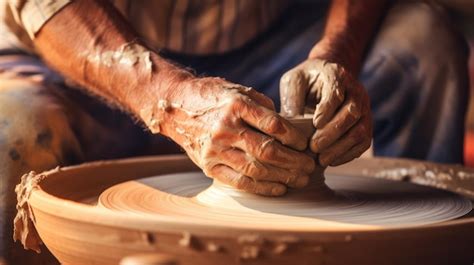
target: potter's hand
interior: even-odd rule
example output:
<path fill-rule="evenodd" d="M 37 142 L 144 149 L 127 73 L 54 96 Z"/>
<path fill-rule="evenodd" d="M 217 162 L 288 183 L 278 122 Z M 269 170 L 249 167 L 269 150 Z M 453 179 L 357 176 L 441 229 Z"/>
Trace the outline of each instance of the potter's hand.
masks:
<path fill-rule="evenodd" d="M 303 153 L 295 150 L 304 150 L 307 145 L 305 137 L 286 120 L 278 115 L 274 109 L 273 102 L 265 96 L 250 88 L 234 84 L 218 78 L 194 78 L 180 85 L 175 91 L 179 91 L 168 105 L 162 107 L 167 108 L 168 118 L 160 124 L 164 130 L 164 134 L 169 136 L 183 147 L 192 160 L 203 169 L 206 175 L 241 190 L 258 194 L 272 196 L 283 195 L 288 187 L 301 187 L 306 185 L 315 166 L 313 159 Z"/>
<path fill-rule="evenodd" d="M 312 151 L 319 154 L 319 163 L 323 166 L 336 166 L 350 161 L 359 156 L 370 147 L 372 134 L 372 122 L 368 95 L 363 87 L 350 72 L 344 69 L 341 65 L 318 59 L 309 59 L 284 74 L 280 82 L 281 107 L 283 116 L 290 117 L 303 114 L 306 108 L 314 109 L 313 124 L 317 129 L 310 142 L 310 147 Z"/>

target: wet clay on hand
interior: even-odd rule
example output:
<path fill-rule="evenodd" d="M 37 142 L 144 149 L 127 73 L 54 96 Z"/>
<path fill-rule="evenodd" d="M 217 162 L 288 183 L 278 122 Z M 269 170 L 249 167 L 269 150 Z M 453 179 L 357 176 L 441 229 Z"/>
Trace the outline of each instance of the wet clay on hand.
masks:
<path fill-rule="evenodd" d="M 345 163 L 359 156 L 370 147 L 372 136 L 372 122 L 368 94 L 362 86 L 355 78 L 352 73 L 348 71 L 341 65 L 318 59 L 308 59 L 285 74 L 281 79 L 280 88 L 282 115 L 286 117 L 293 117 L 309 111 L 314 111 L 313 120 L 313 125 L 317 129 L 311 140 L 309 145 L 312 151 L 319 154 L 319 164 L 326 166 L 330 165 L 335 166 Z"/>
<path fill-rule="evenodd" d="M 237 189 L 262 195 L 273 196 L 282 195 L 287 191 L 287 187 L 297 188 L 307 185 L 310 173 L 314 170 L 315 164 L 312 158 L 303 152 L 307 146 L 307 138 L 289 122 L 276 113 L 270 99 L 250 88 L 231 83 L 219 78 L 197 78 L 182 83 L 167 100 L 159 100 L 153 105 L 141 111 L 141 117 L 152 131 L 161 133 L 171 138 L 185 149 L 188 155 L 204 172 L 207 176 L 218 180 Z"/>

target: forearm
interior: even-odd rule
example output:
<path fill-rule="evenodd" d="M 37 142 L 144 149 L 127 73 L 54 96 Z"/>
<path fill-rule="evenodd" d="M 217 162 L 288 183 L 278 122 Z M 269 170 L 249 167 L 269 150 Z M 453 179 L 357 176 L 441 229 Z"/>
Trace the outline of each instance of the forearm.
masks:
<path fill-rule="evenodd" d="M 42 57 L 47 63 L 67 77 L 93 93 L 101 96 L 107 100 L 146 121 L 150 117 L 143 117 L 150 114 L 142 111 L 160 100 L 168 100 L 177 91 L 173 89 L 182 81 L 193 76 L 189 73 L 179 68 L 166 61 L 139 41 L 136 35 L 125 20 L 108 1 L 97 1 L 77 0 L 69 4 L 46 23 L 34 39 L 36 48 Z"/>
<path fill-rule="evenodd" d="M 360 70 L 362 58 L 369 42 L 373 35 L 386 8 L 388 0 L 333 0 L 328 15 L 324 32 L 322 39 L 318 42 L 312 50 L 309 56 L 311 58 L 324 58 L 329 61 L 340 64 L 355 73 Z"/>

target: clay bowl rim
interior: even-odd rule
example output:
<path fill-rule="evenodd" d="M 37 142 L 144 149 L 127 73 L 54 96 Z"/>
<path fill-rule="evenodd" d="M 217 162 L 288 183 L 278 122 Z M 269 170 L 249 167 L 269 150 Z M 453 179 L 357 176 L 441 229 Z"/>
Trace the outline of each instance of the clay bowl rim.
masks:
<path fill-rule="evenodd" d="M 339 235 L 381 232 L 395 233 L 402 232 L 420 232 L 432 230 L 446 229 L 455 227 L 459 228 L 463 226 L 474 227 L 474 217 L 470 216 L 434 224 L 418 226 L 397 226 L 383 227 L 362 225 L 350 226 L 346 229 L 337 228 L 333 230 L 320 230 L 314 229 L 310 230 L 294 229 L 283 230 L 269 227 L 265 229 L 260 228 L 243 227 L 203 220 L 200 224 L 188 219 L 168 216 L 151 215 L 146 217 L 142 216 L 128 215 L 124 213 L 109 211 L 79 202 L 63 199 L 48 193 L 40 187 L 44 184 L 40 182 L 37 188 L 33 190 L 28 201 L 29 205 L 33 208 L 33 212 L 40 211 L 49 215 L 77 222 L 85 222 L 105 226 L 127 229 L 145 230 L 151 232 L 177 232 L 188 231 L 196 234 L 213 235 L 226 235 L 230 236 L 244 233 L 275 234 L 297 234 L 301 236 L 322 235 Z M 42 173 L 48 178 L 62 174 L 69 173 L 86 168 L 111 166 L 118 163 L 122 165 L 135 164 L 146 162 L 182 162 L 187 163 L 187 168 L 192 161 L 184 155 L 164 155 L 162 156 L 155 156 L 93 162 L 74 166 L 65 167 L 60 169 Z M 403 159 L 388 159 L 402 163 L 425 163 L 421 161 Z M 388 160 L 385 158 L 360 159 L 363 160 L 372 160 L 376 165 L 378 161 Z M 179 170 L 174 173 L 195 171 L 193 170 Z"/>

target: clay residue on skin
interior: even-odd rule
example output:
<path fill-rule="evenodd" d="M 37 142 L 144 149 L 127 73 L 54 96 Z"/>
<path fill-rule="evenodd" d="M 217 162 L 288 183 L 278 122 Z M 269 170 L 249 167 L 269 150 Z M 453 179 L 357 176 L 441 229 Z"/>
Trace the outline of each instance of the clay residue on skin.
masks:
<path fill-rule="evenodd" d="M 185 147 L 192 160 L 198 165 L 204 169 L 204 165 L 217 163 L 212 159 L 201 154 L 204 153 L 208 153 L 209 149 L 216 146 L 210 144 L 211 134 L 206 134 L 199 138 L 195 139 L 191 134 L 186 131 L 185 127 L 190 127 L 188 123 L 193 123 L 193 120 L 210 112 L 227 105 L 232 98 L 230 95 L 236 95 L 242 90 L 247 90 L 252 88 L 242 88 L 239 86 L 230 86 L 228 87 L 224 87 L 229 95 L 220 99 L 216 98 L 214 103 L 201 108 L 188 109 L 183 107 L 183 102 L 172 102 L 161 98 L 154 106 L 142 109 L 140 115 L 145 121 L 152 132 L 153 133 L 160 133 L 162 121 L 157 117 L 162 117 L 164 112 L 181 111 L 187 114 L 190 119 L 185 124 L 177 125 L 175 129 L 176 133 L 184 137 L 183 147 Z M 197 141 L 197 145 L 192 144 Z"/>
<path fill-rule="evenodd" d="M 161 132 L 161 125 L 163 121 L 159 117 L 163 117 L 163 112 L 170 112 L 174 110 L 182 111 L 188 115 L 192 119 L 204 115 L 209 112 L 216 109 L 228 104 L 228 100 L 224 99 L 220 101 L 216 99 L 216 104 L 205 108 L 193 110 L 182 108 L 183 104 L 179 102 L 171 102 L 164 99 L 159 99 L 156 105 L 150 107 L 144 108 L 140 111 L 140 115 L 144 120 L 151 132 L 156 134 Z M 193 141 L 188 138 L 192 137 L 182 128 L 177 128 L 176 130 L 178 134 L 185 135 L 187 139 L 188 144 L 189 147 Z M 233 89 L 229 89 L 229 93 L 236 93 L 239 91 L 234 88 Z M 201 165 L 199 162 L 196 164 Z"/>
<path fill-rule="evenodd" d="M 158 102 L 158 108 L 163 111 L 169 111 L 169 110 L 171 106 L 170 102 L 166 100 L 160 99 Z"/>
<path fill-rule="evenodd" d="M 29 173 L 22 176 L 21 183 L 16 186 L 15 191 L 17 195 L 17 206 L 16 204 L 17 213 L 14 220 L 14 233 L 13 237 L 14 241 L 20 240 L 25 249 L 30 249 L 40 253 L 40 246 L 42 242 L 35 228 L 35 219 L 31 208 L 28 203 L 28 201 L 32 191 L 37 188 L 38 184 L 45 178 L 45 175 L 32 172 Z"/>
<path fill-rule="evenodd" d="M 161 127 L 160 127 L 162 122 L 159 118 L 155 117 L 155 113 L 153 110 L 153 108 L 145 108 L 140 111 L 140 116 L 143 117 L 148 117 L 146 121 L 145 122 L 147 123 L 148 127 L 152 133 L 156 134 L 161 132 Z"/>
<path fill-rule="evenodd" d="M 151 75 L 152 69 L 152 63 L 150 53 L 146 48 L 139 44 L 135 42 L 124 43 L 118 50 L 106 51 L 92 55 L 87 56 L 88 60 L 95 62 L 99 62 L 103 64 L 108 67 L 111 67 L 118 64 L 129 67 L 133 67 L 137 64 L 142 64 L 145 68 Z"/>
<path fill-rule="evenodd" d="M 181 145 L 193 162 L 201 168 L 207 176 L 218 179 L 227 184 L 249 192 L 270 196 L 283 195 L 286 191 L 286 185 L 293 188 L 298 188 L 303 186 L 307 183 L 308 175 L 314 167 L 314 162 L 309 157 L 299 153 L 295 153 L 284 145 L 298 145 L 302 149 L 305 144 L 302 137 L 290 124 L 271 109 L 271 101 L 266 102 L 262 94 L 259 98 L 251 88 L 233 84 L 221 83 L 223 80 L 212 78 L 188 79 L 179 90 L 157 98 L 155 103 L 142 107 L 139 116 L 153 133 L 162 133 Z M 300 156 L 308 162 L 294 165 L 283 164 L 281 168 L 270 163 L 280 163 L 280 156 Z M 288 176 L 288 182 L 283 180 L 282 174 L 272 177 L 267 174 L 269 170 L 276 171 L 283 168 Z M 196 97 L 205 96 L 205 100 L 199 100 L 190 94 L 186 96 L 178 96 L 189 93 L 184 91 L 196 92 Z M 263 132 L 264 136 L 250 129 L 253 126 Z M 298 175 L 302 175 L 302 181 L 296 182 Z M 251 93 L 256 99 L 244 93 Z M 263 115 L 259 120 L 255 117 L 259 115 Z M 296 172 L 288 172 L 289 168 Z M 268 184 L 262 181 L 268 179 Z M 261 103 L 268 106 L 259 106 Z M 218 89 L 214 87 L 218 83 Z"/>

